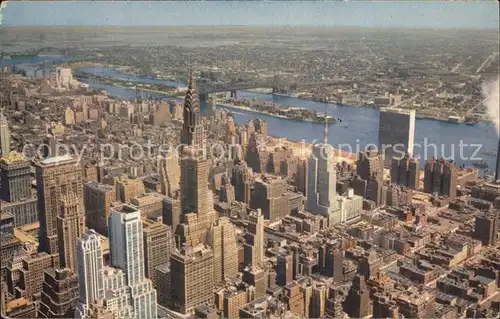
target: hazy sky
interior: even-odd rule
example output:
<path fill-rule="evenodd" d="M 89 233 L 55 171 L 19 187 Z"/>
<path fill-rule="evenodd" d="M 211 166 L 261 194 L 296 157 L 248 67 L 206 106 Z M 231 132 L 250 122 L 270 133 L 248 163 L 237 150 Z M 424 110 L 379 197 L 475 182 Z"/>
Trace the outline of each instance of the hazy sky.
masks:
<path fill-rule="evenodd" d="M 310 25 L 380 27 L 455 28 L 498 28 L 499 22 L 498 2 L 494 0 L 479 2 L 445 2 L 423 1 L 417 2 L 400 0 L 389 2 L 343 2 L 339 1 L 295 2 L 244 2 L 238 1 L 222 2 L 216 1 L 194 2 L 150 2 L 146 1 L 128 2 L 81 1 L 77 2 L 19 2 L 11 1 L 4 11 L 3 26 L 37 26 L 58 25 L 63 26 L 80 25 L 142 25 Z"/>

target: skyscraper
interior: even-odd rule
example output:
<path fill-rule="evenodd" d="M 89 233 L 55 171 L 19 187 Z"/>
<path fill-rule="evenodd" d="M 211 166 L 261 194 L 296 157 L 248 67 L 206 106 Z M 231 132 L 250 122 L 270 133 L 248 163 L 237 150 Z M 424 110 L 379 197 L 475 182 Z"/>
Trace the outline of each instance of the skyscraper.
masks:
<path fill-rule="evenodd" d="M 374 178 L 381 182 L 382 182 L 383 178 L 383 166 L 384 166 L 382 157 L 379 154 L 376 149 L 367 149 L 367 150 L 359 152 L 358 157 L 356 163 L 356 171 L 359 176 L 363 179 L 367 181 L 372 178 Z"/>
<path fill-rule="evenodd" d="M 161 190 L 163 195 L 167 195 L 172 198 L 180 188 L 180 172 L 179 159 L 177 154 L 170 153 L 165 155 L 165 157 L 160 160 L 160 174 Z"/>
<path fill-rule="evenodd" d="M 277 284 L 284 287 L 285 286 L 292 282 L 293 278 L 293 253 L 288 251 L 277 255 L 277 261 L 276 270 L 277 276 L 276 281 L 277 279 Z"/>
<path fill-rule="evenodd" d="M 170 255 L 174 248 L 174 239 L 171 227 L 160 222 L 156 222 L 143 229 L 143 239 L 145 255 L 144 254 L 145 268 L 145 274 L 153 283 L 156 289 L 157 279 L 155 268 L 160 265 L 169 262 Z"/>
<path fill-rule="evenodd" d="M 370 302 L 369 291 L 367 288 L 364 276 L 358 274 L 354 278 L 346 299 L 344 305 L 344 309 L 347 314 L 352 318 L 362 318 L 366 316 L 370 313 L 370 309 L 369 304 Z"/>
<path fill-rule="evenodd" d="M 500 229 L 500 210 L 495 210 L 491 212 L 484 212 L 476 216 L 475 219 L 474 236 L 481 241 L 483 245 L 487 245 L 494 246 L 498 240 L 498 232 Z"/>
<path fill-rule="evenodd" d="M 254 267 L 259 267 L 264 260 L 264 216 L 259 208 L 248 216 L 249 221 L 247 230 L 245 236 L 246 242 L 244 248 L 244 255 L 245 265 L 251 265 Z"/>
<path fill-rule="evenodd" d="M 69 268 L 58 269 L 50 268 L 45 270 L 43 287 L 38 315 L 38 318 L 74 318 L 74 310 L 78 302 L 78 294 L 79 286 L 78 277 Z"/>
<path fill-rule="evenodd" d="M 500 180 L 500 139 L 499 137 L 497 152 L 496 166 L 495 175 L 495 181 Z"/>
<path fill-rule="evenodd" d="M 409 110 L 385 108 L 380 108 L 379 131 L 379 148 L 384 160 L 385 166 L 390 167 L 393 158 L 407 153 L 413 155 L 415 123 L 415 110 Z"/>
<path fill-rule="evenodd" d="M 0 208 L 2 214 L 11 214 L 14 218 L 14 226 L 17 227 L 36 222 L 39 220 L 39 216 L 37 204 L 37 199 L 32 195 L 31 186 L 32 179 L 31 172 L 31 166 L 29 162 L 25 160 L 23 155 L 14 151 L 12 151 L 0 157 L 0 179 L 2 182 L 0 189 L 0 201 L 2 201 Z"/>
<path fill-rule="evenodd" d="M 7 119 L 4 114 L 2 109 L 0 109 L 0 150 L 1 155 L 5 155 L 10 152 L 10 133 Z"/>
<path fill-rule="evenodd" d="M 418 189 L 420 182 L 420 164 L 416 159 L 412 158 L 408 154 L 402 159 L 392 159 L 391 176 L 391 182 L 402 186 L 406 186 L 412 189 Z"/>
<path fill-rule="evenodd" d="M 312 287 L 311 304 L 310 313 L 309 311 L 310 318 L 324 318 L 326 309 L 326 303 L 328 291 L 327 286 L 323 283 L 317 283 Z"/>
<path fill-rule="evenodd" d="M 193 314 L 196 307 L 201 305 L 207 302 L 212 303 L 214 298 L 213 289 L 214 285 L 213 276 L 213 252 L 202 243 L 194 247 L 186 246 L 182 247 L 180 251 L 172 253 L 170 261 L 171 277 L 171 284 L 170 309 L 186 314 Z"/>
<path fill-rule="evenodd" d="M 341 283 L 343 280 L 343 251 L 339 248 L 333 243 L 327 243 L 324 247 L 325 252 L 324 256 L 325 264 L 322 270 L 323 274 L 329 277 L 333 277 L 334 283 Z"/>
<path fill-rule="evenodd" d="M 235 199 L 235 189 L 233 185 L 231 184 L 229 179 L 225 173 L 222 177 L 221 182 L 221 187 L 219 197 L 220 201 L 223 202 L 227 203 L 230 205 Z"/>
<path fill-rule="evenodd" d="M 104 297 L 103 260 L 101 241 L 99 235 L 93 230 L 87 230 L 78 241 L 77 248 L 78 271 L 80 304 L 78 308 L 82 310 L 82 318 L 84 315 L 87 308 L 99 299 Z"/>
<path fill-rule="evenodd" d="M 22 154 L 12 151 L 14 152 L 4 153 L 0 161 L 0 179 L 2 182 L 2 186 L 0 190 L 0 199 L 10 202 L 15 202 L 31 198 L 31 183 L 32 179 L 31 174 L 31 166 L 29 162 L 25 160 L 24 156 Z"/>
<path fill-rule="evenodd" d="M 250 204 L 251 198 L 252 174 L 252 169 L 247 166 L 245 162 L 240 162 L 239 164 L 234 166 L 233 171 L 233 183 L 235 187 L 235 200 L 248 204 Z"/>
<path fill-rule="evenodd" d="M 190 148 L 184 148 L 185 153 L 181 161 L 181 208 L 183 214 L 192 212 L 201 213 L 205 213 L 213 211 L 213 196 L 208 184 L 211 161 L 203 158 L 193 153 L 194 150 Z"/>
<path fill-rule="evenodd" d="M 326 308 L 325 312 L 326 318 L 344 318 L 345 314 L 342 307 L 342 296 L 340 291 L 339 290 L 338 286 L 334 285 L 332 285 L 329 289 L 328 298 L 326 302 Z"/>
<path fill-rule="evenodd" d="M 307 210 L 327 217 L 329 226 L 331 226 L 339 222 L 340 218 L 340 212 L 337 198 L 336 187 L 336 169 L 333 160 L 332 148 L 326 143 L 313 145 L 313 149 L 308 161 L 308 179 L 306 192 L 307 202 Z"/>
<path fill-rule="evenodd" d="M 82 176 L 81 169 L 77 169 L 77 161 L 69 155 L 49 158 L 47 158 L 36 164 L 36 174 L 38 201 L 38 205 L 40 212 L 40 225 L 39 240 L 40 244 L 39 249 L 50 254 L 59 254 L 61 267 L 69 266 L 74 267 L 75 263 L 74 264 L 77 236 L 81 235 L 82 231 L 81 225 L 84 224 L 84 212 L 83 197 Z M 62 240 L 64 244 L 69 247 L 60 247 Z M 59 238 L 58 233 L 63 237 Z M 77 268 L 72 268 L 75 272 Z"/>
<path fill-rule="evenodd" d="M 442 159 L 430 160 L 426 162 L 424 177 L 424 191 L 428 193 L 437 194 L 441 196 L 446 196 L 452 199 L 456 197 L 457 186 L 458 170 L 456 167 L 455 163 Z"/>
<path fill-rule="evenodd" d="M 50 268 L 59 268 L 59 259 L 57 255 L 50 255 L 45 252 L 43 252 L 36 255 L 25 258 L 22 262 L 22 267 L 20 270 L 20 278 L 18 286 L 15 289 L 15 294 L 25 296 L 29 299 L 42 292 L 44 277 L 44 270 Z"/>
<path fill-rule="evenodd" d="M 124 271 L 126 279 L 126 284 L 129 288 L 130 294 L 130 303 L 136 317 L 141 318 L 150 318 L 152 319 L 157 317 L 156 297 L 156 291 L 153 287 L 151 281 L 145 277 L 145 269 L 143 239 L 143 231 L 140 211 L 134 207 L 129 205 L 123 205 L 112 210 L 109 220 L 109 238 L 111 254 L 111 260 L 112 266 L 122 269 Z"/>
<path fill-rule="evenodd" d="M 212 248 L 214 256 L 214 282 L 218 283 L 222 281 L 226 278 L 235 278 L 238 272 L 238 251 L 235 227 L 231 223 L 228 217 L 222 217 L 215 222 L 215 223 L 212 227 L 209 236 L 209 244 Z"/>
<path fill-rule="evenodd" d="M 195 81 L 194 74 L 191 72 L 188 89 L 186 93 L 184 104 L 183 117 L 184 120 L 181 138 L 181 143 L 194 149 L 199 150 L 204 150 L 205 144 L 205 138 L 204 127 L 201 121 L 200 106 L 198 94 Z"/>
<path fill-rule="evenodd" d="M 265 175 L 263 175 L 255 179 L 254 188 L 252 193 L 251 208 L 256 209 L 261 209 L 266 219 L 274 220 L 286 216 L 290 211 L 288 207 L 288 198 L 282 195 L 285 193 L 286 183 L 282 178 L 269 178 Z"/>
<path fill-rule="evenodd" d="M 82 199 L 77 197 L 75 194 L 70 193 L 63 196 L 61 203 L 60 214 L 57 219 L 57 234 L 59 242 L 59 254 L 61 262 L 65 267 L 70 268 L 73 272 L 77 272 L 77 258 L 76 254 L 77 246 L 77 242 L 83 233 L 85 229 L 84 213 L 82 210 Z"/>
<path fill-rule="evenodd" d="M 162 219 L 164 224 L 171 226 L 174 233 L 176 232 L 178 225 L 182 222 L 181 215 L 181 204 L 179 198 L 164 197 L 163 202 L 163 206 Z"/>
<path fill-rule="evenodd" d="M 95 230 L 101 234 L 107 236 L 108 232 L 108 218 L 109 218 L 111 202 L 115 200 L 116 196 L 116 191 L 113 186 L 99 183 L 94 181 L 90 181 L 84 184 L 84 201 L 86 220 L 86 226 L 91 229 Z"/>

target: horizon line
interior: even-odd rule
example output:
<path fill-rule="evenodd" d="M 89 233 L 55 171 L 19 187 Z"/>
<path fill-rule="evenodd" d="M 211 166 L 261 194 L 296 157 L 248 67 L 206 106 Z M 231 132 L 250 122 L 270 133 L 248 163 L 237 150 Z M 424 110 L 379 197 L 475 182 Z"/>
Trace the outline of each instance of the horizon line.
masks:
<path fill-rule="evenodd" d="M 215 28 L 219 27 L 274 28 L 314 28 L 318 29 L 335 28 L 343 29 L 394 30 L 443 30 L 452 31 L 467 30 L 474 31 L 478 30 L 493 31 L 498 31 L 497 27 L 448 27 L 402 26 L 367 26 L 345 25 L 324 25 L 302 24 L 285 24 L 281 25 L 271 24 L 241 24 L 197 25 L 149 25 L 145 24 L 133 25 L 118 25 L 86 24 L 64 25 L 32 25 L 24 24 L 18 25 L 4 24 L 0 24 L 0 29 L 15 28 L 76 28 L 80 27 L 101 28 L 176 28 L 180 27 L 187 28 L 193 28 L 208 27 Z M 110 2 L 117 1 L 132 2 L 127 0 L 91 0 L 94 1 L 106 1 Z M 40 2 L 45 0 L 16 0 L 25 2 L 30 1 Z M 274 1 L 304 1 L 302 0 L 271 0 Z M 160 0 L 161 1 L 168 1 L 177 2 L 186 0 Z M 266 0 L 240 0 L 243 1 L 268 1 Z M 84 0 L 71 0 L 77 2 L 86 1 Z M 325 0 L 328 1 L 341 1 L 339 0 Z M 201 1 L 199 0 L 188 0 L 186 1 Z M 137 1 L 148 1 L 146 0 L 134 0 Z M 57 1 L 67 1 L 65 0 L 54 0 Z M 210 1 L 220 1 L 218 0 L 207 0 Z M 487 0 L 478 0 L 481 1 L 489 1 Z"/>

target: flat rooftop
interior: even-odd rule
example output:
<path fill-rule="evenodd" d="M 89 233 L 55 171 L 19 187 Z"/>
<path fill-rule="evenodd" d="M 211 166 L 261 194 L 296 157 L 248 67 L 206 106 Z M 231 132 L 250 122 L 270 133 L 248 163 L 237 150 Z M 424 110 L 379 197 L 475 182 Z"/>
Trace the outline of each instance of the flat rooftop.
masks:
<path fill-rule="evenodd" d="M 409 115 L 416 112 L 415 110 L 404 109 L 398 108 L 382 107 L 381 109 L 380 107 L 380 112 L 385 112 L 396 113 L 400 114 Z"/>
<path fill-rule="evenodd" d="M 58 164 L 64 162 L 68 162 L 77 161 L 72 156 L 68 155 L 61 155 L 63 156 L 49 157 L 39 162 L 43 165 L 47 165 Z"/>

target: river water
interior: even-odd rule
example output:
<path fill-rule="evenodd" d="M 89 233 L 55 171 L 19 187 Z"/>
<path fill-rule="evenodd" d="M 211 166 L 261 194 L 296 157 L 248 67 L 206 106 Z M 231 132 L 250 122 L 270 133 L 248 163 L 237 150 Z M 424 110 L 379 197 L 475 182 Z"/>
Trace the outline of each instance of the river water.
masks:
<path fill-rule="evenodd" d="M 494 168 L 496 157 L 482 154 L 477 154 L 473 156 L 479 146 L 482 150 L 496 151 L 498 141 L 494 127 L 490 124 L 484 123 L 479 123 L 473 126 L 456 123 L 424 119 L 417 119 L 415 133 L 415 154 L 420 156 L 422 165 L 428 159 L 441 156 L 455 160 L 459 166 L 464 165 L 469 166 L 474 162 L 481 159 L 488 163 L 490 168 Z M 354 151 L 365 148 L 368 144 L 378 144 L 379 110 L 372 108 L 351 107 L 289 97 L 275 96 L 267 94 L 243 91 L 237 91 L 238 97 L 268 101 L 288 106 L 302 107 L 322 112 L 327 108 L 328 114 L 342 120 L 328 127 L 328 141 L 334 146 L 345 144 L 349 145 Z M 270 135 L 284 137 L 290 140 L 310 142 L 323 137 L 324 124 L 288 120 L 240 110 L 231 110 L 237 123 L 242 124 L 253 118 L 262 118 L 268 123 L 268 130 Z M 96 68 L 83 68 L 78 71 L 108 77 L 113 77 L 134 83 L 159 84 L 185 86 L 181 83 L 124 74 L 112 69 L 98 67 Z M 132 99 L 136 97 L 136 91 L 132 89 L 120 88 L 103 84 L 93 81 L 87 83 L 96 88 L 108 90 L 109 94 L 118 98 Z M 156 93 L 143 92 L 145 97 L 176 99 Z M 204 110 L 206 105 L 201 105 Z"/>
<path fill-rule="evenodd" d="M 424 119 L 416 119 L 414 155 L 420 156 L 421 164 L 433 157 L 443 157 L 456 160 L 458 166 L 465 165 L 470 167 L 474 161 L 484 160 L 493 172 L 496 160 L 494 156 L 476 153 L 478 147 L 483 151 L 496 151 L 498 139 L 495 129 L 492 124 L 480 123 L 472 126 L 464 124 Z M 281 96 L 243 91 L 237 91 L 238 97 L 268 101 L 288 106 L 302 107 L 323 112 L 326 106 L 328 114 L 343 121 L 328 126 L 328 142 L 334 146 L 347 145 L 340 148 L 346 149 L 350 148 L 355 151 L 364 148 L 369 144 L 378 144 L 379 111 L 373 108 L 351 107 Z M 309 142 L 323 138 L 324 124 L 288 120 L 240 110 L 232 110 L 236 123 L 242 124 L 253 118 L 262 118 L 268 123 L 268 131 L 270 135 L 284 137 L 293 141 L 303 141 Z M 186 84 L 145 77 L 124 74 L 112 69 L 100 67 L 81 68 L 77 71 L 107 77 L 112 77 L 134 83 L 158 84 L 182 86 Z M 123 99 L 132 99 L 138 97 L 135 89 L 122 88 L 104 84 L 91 80 L 85 80 L 91 87 L 107 91 L 113 97 Z M 142 92 L 144 98 L 148 97 L 172 100 L 178 100 L 160 93 Z M 202 110 L 206 109 L 206 105 L 202 105 Z"/>

